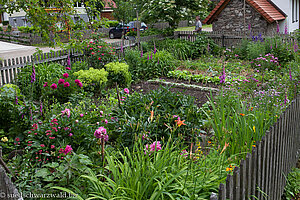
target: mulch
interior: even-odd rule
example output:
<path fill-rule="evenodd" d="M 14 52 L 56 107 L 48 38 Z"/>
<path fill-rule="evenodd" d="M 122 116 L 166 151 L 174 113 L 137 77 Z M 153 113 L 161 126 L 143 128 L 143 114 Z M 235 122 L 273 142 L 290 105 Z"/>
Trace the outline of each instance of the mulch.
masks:
<path fill-rule="evenodd" d="M 141 82 L 134 84 L 131 85 L 131 90 L 145 94 L 153 90 L 157 90 L 162 86 L 166 86 L 171 87 L 170 90 L 172 92 L 180 92 L 186 95 L 189 95 L 195 97 L 195 104 L 199 107 L 200 107 L 205 103 L 208 101 L 208 97 L 210 97 L 212 93 L 213 96 L 216 95 L 216 92 L 202 91 L 196 88 L 189 88 L 181 86 L 173 86 L 167 85 L 163 83 L 154 82 L 150 82 L 144 81 L 145 82 Z M 166 78 L 160 78 L 168 82 L 182 83 L 189 84 L 194 84 L 187 81 L 184 81 Z M 193 85 L 198 85 L 206 87 L 212 87 L 216 88 L 219 87 L 211 83 L 205 84 L 198 83 Z"/>

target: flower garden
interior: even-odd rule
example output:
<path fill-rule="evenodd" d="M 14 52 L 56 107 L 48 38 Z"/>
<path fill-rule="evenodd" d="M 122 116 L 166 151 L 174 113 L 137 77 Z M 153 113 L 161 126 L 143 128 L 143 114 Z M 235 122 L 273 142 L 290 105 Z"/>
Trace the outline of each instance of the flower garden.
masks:
<path fill-rule="evenodd" d="M 276 121 L 299 91 L 300 71 L 299 65 L 300 59 L 297 43 L 289 43 L 279 37 L 243 40 L 235 49 L 221 48 L 204 35 L 199 35 L 195 42 L 176 39 L 168 39 L 160 41 L 142 42 L 140 48 L 121 48 L 120 52 L 95 37 L 93 41 L 83 41 L 78 44 L 87 47 L 86 61 L 76 62 L 68 61 L 68 66 L 52 63 L 29 65 L 23 69 L 13 83 L 4 85 L 0 90 L 0 144 L 3 149 L 3 158 L 16 180 L 15 184 L 21 193 L 58 193 L 62 191 L 68 192 L 81 199 L 209 199 L 212 192 L 217 193 L 219 186 L 253 147 Z"/>

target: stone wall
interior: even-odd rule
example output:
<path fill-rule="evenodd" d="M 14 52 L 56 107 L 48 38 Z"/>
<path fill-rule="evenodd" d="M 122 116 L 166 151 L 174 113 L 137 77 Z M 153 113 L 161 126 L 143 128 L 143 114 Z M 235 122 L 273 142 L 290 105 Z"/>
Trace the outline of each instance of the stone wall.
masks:
<path fill-rule="evenodd" d="M 248 31 L 248 25 L 251 24 L 251 25 L 252 32 L 264 33 L 268 33 L 276 31 L 276 23 L 269 24 L 263 17 L 263 16 L 259 13 L 251 6 L 247 3 L 246 4 L 245 18 L 246 23 L 246 27 L 244 27 L 244 0 L 231 0 L 228 4 L 216 18 L 213 23 L 213 31 L 235 32 Z"/>

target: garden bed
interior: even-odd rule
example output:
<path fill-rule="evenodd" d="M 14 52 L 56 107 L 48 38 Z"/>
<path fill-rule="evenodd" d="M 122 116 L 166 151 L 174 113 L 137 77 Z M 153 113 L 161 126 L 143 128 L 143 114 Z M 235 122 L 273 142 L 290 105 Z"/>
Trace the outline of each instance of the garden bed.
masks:
<path fill-rule="evenodd" d="M 216 91 L 211 91 L 213 92 L 202 90 L 201 89 L 192 87 L 192 88 L 181 86 L 183 85 L 169 85 L 163 82 L 144 81 L 136 84 L 133 84 L 131 87 L 132 90 L 138 92 L 145 94 L 153 90 L 157 90 L 162 86 L 168 86 L 170 87 L 170 91 L 175 92 L 180 92 L 186 95 L 189 95 L 195 97 L 195 105 L 196 103 L 198 107 L 200 107 L 205 103 L 208 101 L 208 97 L 212 94 L 214 96 L 217 94 Z M 184 83 L 189 84 L 188 81 L 180 81 L 173 79 L 166 78 L 162 78 L 158 80 L 164 80 L 170 83 L 170 82 L 177 83 Z M 213 88 L 216 88 L 217 86 L 213 84 L 209 84 L 205 85 L 200 83 L 195 82 L 194 86 L 195 85 L 207 87 L 209 86 Z"/>

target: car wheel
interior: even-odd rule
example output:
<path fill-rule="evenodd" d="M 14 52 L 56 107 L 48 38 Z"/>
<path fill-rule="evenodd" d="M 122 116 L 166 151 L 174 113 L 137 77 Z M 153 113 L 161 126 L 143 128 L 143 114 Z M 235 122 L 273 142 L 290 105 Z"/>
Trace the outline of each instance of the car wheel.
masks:
<path fill-rule="evenodd" d="M 114 39 L 115 38 L 113 33 L 110 33 L 109 36 L 110 39 Z"/>

